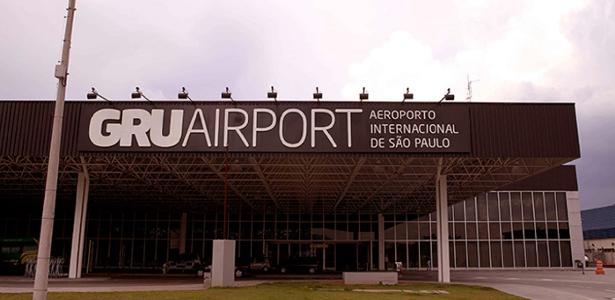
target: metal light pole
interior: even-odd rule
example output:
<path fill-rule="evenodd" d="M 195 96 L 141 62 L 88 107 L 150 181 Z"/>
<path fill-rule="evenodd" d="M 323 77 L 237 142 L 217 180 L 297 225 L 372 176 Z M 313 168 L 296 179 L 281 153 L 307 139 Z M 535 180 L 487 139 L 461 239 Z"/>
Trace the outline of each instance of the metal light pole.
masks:
<path fill-rule="evenodd" d="M 56 199 L 58 171 L 62 129 L 65 96 L 67 80 L 69 60 L 69 56 L 76 0 L 69 0 L 68 3 L 65 32 L 64 36 L 61 63 L 55 66 L 55 76 L 58 80 L 58 84 L 49 154 L 49 158 L 42 216 L 36 270 L 33 293 L 33 300 L 47 300 L 49 265 Z"/>

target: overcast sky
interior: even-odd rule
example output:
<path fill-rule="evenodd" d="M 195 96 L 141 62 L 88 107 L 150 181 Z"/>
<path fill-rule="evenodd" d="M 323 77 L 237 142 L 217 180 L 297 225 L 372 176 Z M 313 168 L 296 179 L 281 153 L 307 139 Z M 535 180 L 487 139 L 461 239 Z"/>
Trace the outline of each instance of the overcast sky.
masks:
<path fill-rule="evenodd" d="M 137 84 L 152 99 L 173 99 L 181 86 L 187 87 L 194 99 L 217 99 L 226 85 L 237 99 L 263 99 L 270 86 L 275 86 L 281 99 L 307 99 L 318 85 L 327 100 L 356 99 L 361 87 L 366 86 L 372 99 L 397 100 L 408 85 L 418 100 L 437 100 L 449 86 L 459 99 L 466 99 L 467 76 L 476 81 L 473 85 L 473 101 L 563 101 L 576 103 L 583 158 L 576 161 L 583 209 L 615 204 L 615 1 L 480 1 L 286 1 L 109 0 L 78 0 L 71 58 L 68 99 L 83 99 L 91 86 L 110 99 L 126 99 Z M 60 56 L 66 0 L 22 0 L 0 2 L 0 99 L 53 99 L 55 95 L 54 65 Z"/>

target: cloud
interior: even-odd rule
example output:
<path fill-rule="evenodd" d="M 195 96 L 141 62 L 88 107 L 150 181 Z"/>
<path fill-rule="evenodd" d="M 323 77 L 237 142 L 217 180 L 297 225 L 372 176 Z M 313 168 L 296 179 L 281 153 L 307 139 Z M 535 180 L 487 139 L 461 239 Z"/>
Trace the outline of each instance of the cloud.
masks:
<path fill-rule="evenodd" d="M 527 99 L 526 97 L 547 97 L 553 93 L 551 87 L 561 66 L 570 64 L 574 60 L 572 45 L 564 33 L 562 21 L 572 13 L 582 9 L 586 3 L 581 1 L 524 2 L 522 11 L 517 15 L 509 17 L 493 40 L 485 40 L 471 35 L 483 32 L 477 27 L 485 26 L 479 16 L 486 17 L 490 15 L 491 2 L 478 2 L 473 3 L 472 8 L 466 8 L 466 12 L 470 12 L 461 23 L 468 25 L 461 34 L 469 35 L 462 44 L 456 45 L 456 51 L 448 57 L 437 58 L 433 53 L 439 50 L 431 48 L 428 42 L 421 41 L 407 31 L 398 31 L 391 33 L 389 39 L 382 45 L 373 49 L 366 57 L 350 66 L 348 73 L 349 81 L 342 89 L 342 93 L 345 97 L 354 99 L 361 86 L 367 86 L 376 99 L 399 99 L 403 87 L 410 86 L 419 100 L 438 100 L 442 95 L 446 87 L 451 87 L 461 100 L 465 98 L 467 75 L 474 79 L 481 79 L 474 88 L 473 100 Z M 545 91 L 543 95 L 535 93 Z"/>
<path fill-rule="evenodd" d="M 612 167 L 615 150 L 615 130 L 610 130 L 615 109 L 615 2 L 608 0 L 579 1 L 575 0 L 542 0 L 500 1 L 478 0 L 388 1 L 384 4 L 376 0 L 335 1 L 327 0 L 301 1 L 272 0 L 254 1 L 176 0 L 91 0 L 79 1 L 71 56 L 68 99 L 82 99 L 91 86 L 96 86 L 100 93 L 112 99 L 126 99 L 137 84 L 151 98 L 174 98 L 181 86 L 186 86 L 194 99 L 218 99 L 225 86 L 229 86 L 237 99 L 263 99 L 268 86 L 274 85 L 284 99 L 308 99 L 317 84 L 323 92 L 325 100 L 341 99 L 356 100 L 362 87 L 367 87 L 371 99 L 400 100 L 406 87 L 410 87 L 418 100 L 438 100 L 449 86 L 460 101 L 466 98 L 466 76 L 480 80 L 473 85 L 473 101 L 572 101 L 576 103 L 583 158 L 577 162 L 584 208 L 612 200 L 615 172 Z M 30 0 L 4 2 L 0 14 L 0 83 L 0 99 L 53 99 L 57 82 L 53 76 L 53 65 L 59 59 L 66 1 Z"/>

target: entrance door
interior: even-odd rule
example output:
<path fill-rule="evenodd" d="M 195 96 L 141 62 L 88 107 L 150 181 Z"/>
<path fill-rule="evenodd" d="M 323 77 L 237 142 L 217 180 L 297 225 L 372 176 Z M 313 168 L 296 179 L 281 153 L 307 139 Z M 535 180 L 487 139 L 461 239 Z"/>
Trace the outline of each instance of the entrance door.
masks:
<path fill-rule="evenodd" d="M 368 242 L 364 242 L 362 243 L 358 243 L 357 246 L 358 247 L 357 252 L 357 264 L 358 262 L 357 270 L 360 271 L 369 271 L 370 259 L 370 243 Z"/>

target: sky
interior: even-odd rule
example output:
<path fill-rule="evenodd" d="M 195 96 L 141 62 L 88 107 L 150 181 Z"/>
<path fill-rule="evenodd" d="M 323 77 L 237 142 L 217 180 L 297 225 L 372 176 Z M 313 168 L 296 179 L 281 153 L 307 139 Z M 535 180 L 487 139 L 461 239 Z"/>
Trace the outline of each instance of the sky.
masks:
<path fill-rule="evenodd" d="M 174 99 L 183 85 L 194 99 L 219 99 L 221 90 L 229 86 L 235 99 L 262 100 L 271 86 L 275 86 L 280 99 L 309 99 L 316 85 L 324 94 L 324 100 L 355 100 L 362 87 L 366 87 L 371 100 L 398 100 L 408 86 L 418 100 L 438 100 L 449 87 L 462 102 L 467 96 L 467 79 L 472 80 L 472 101 L 557 102 L 574 102 L 576 106 L 582 158 L 576 161 L 583 209 L 615 204 L 615 30 L 615 0 L 502 1 L 471 0 L 467 1 L 399 1 L 329 0 L 299 1 L 269 0 L 258 1 L 150 0 L 78 0 L 69 71 L 68 99 L 83 99 L 92 86 L 108 99 L 127 99 L 137 85 L 151 99 Z M 0 99 L 54 99 L 57 85 L 52 70 L 60 57 L 67 1 L 53 0 L 0 1 Z"/>

